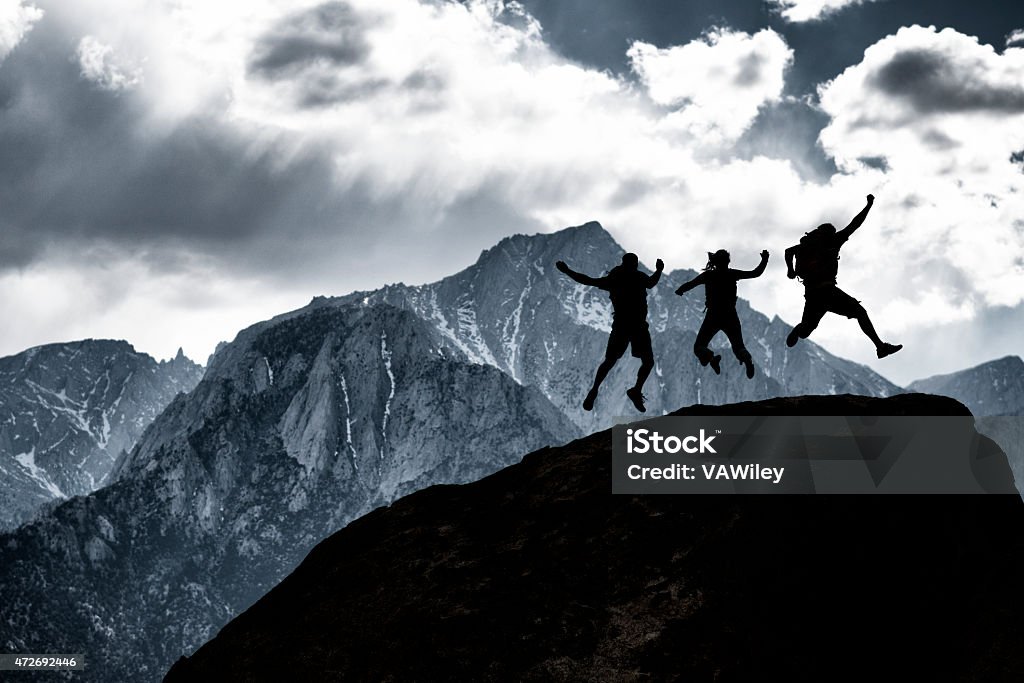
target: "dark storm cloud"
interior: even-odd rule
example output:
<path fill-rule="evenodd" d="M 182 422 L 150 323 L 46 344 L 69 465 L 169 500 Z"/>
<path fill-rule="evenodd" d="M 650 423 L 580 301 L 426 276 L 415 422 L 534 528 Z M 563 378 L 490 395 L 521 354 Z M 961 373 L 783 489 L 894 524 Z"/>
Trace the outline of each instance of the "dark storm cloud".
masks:
<path fill-rule="evenodd" d="M 1004 113 L 1024 113 L 1024 84 L 1007 85 L 986 83 L 984 69 L 971 70 L 973 65 L 954 61 L 949 55 L 923 49 L 914 49 L 897 54 L 869 79 L 869 84 L 890 96 L 906 99 L 918 113 L 926 114 L 989 110 Z"/>
<path fill-rule="evenodd" d="M 738 158 L 749 159 L 758 156 L 791 161 L 795 169 L 805 178 L 823 182 L 836 173 L 837 169 L 831 158 L 826 155 L 818 140 L 818 133 L 828 123 L 829 117 L 818 109 L 801 100 L 789 98 L 762 106 L 751 126 L 736 143 L 733 152 Z"/>
<path fill-rule="evenodd" d="M 295 196 L 331 196 L 331 161 L 314 150 L 292 155 L 286 164 L 281 144 L 265 143 L 260 148 L 210 118 L 198 117 L 183 121 L 172 130 L 153 133 L 139 128 L 145 110 L 135 94 L 106 92 L 82 78 L 72 58 L 74 44 L 45 24 L 0 67 L 0 91 L 4 105 L 0 121 L 0 220 L 5 234 L 0 246 L 0 266 L 26 265 L 47 245 L 78 241 L 112 241 L 121 245 L 192 244 L 217 252 L 252 237 L 274 233 L 278 222 L 288 219 L 307 225 L 328 220 L 314 207 L 296 205 Z"/>
<path fill-rule="evenodd" d="M 286 18 L 260 38 L 254 48 L 248 64 L 250 73 L 270 78 L 292 75 L 311 65 L 350 66 L 362 63 L 369 54 L 370 48 L 365 36 L 366 26 L 363 19 L 345 2 L 329 2 Z"/>
<path fill-rule="evenodd" d="M 58 245 L 81 255 L 132 256 L 161 271 L 180 271 L 192 256 L 213 260 L 222 273 L 316 285 L 343 280 L 377 282 L 396 271 L 412 282 L 435 278 L 471 261 L 478 252 L 512 231 L 534 232 L 544 229 L 504 199 L 507 182 L 484 183 L 477 192 L 457 199 L 448 207 L 430 209 L 406 193 L 385 194 L 372 176 L 362 175 L 340 187 L 336 181 L 336 147 L 321 146 L 296 149 L 289 142 L 222 122 L 218 111 L 186 118 L 170 130 L 152 130 L 145 122 L 151 117 L 144 90 L 111 93 L 84 79 L 74 58 L 79 35 L 67 35 L 60 23 L 43 21 L 0 67 L 0 269 L 30 267 L 41 260 L 47 247 Z M 423 68 L 397 84 L 363 84 L 434 96 L 444 83 L 438 74 Z M 330 81 L 322 83 L 324 100 L 357 93 L 340 93 Z M 277 51 L 279 65 L 285 64 L 284 51 Z M 306 54 L 293 45 L 292 56 Z"/>
<path fill-rule="evenodd" d="M 328 2 L 287 17 L 259 37 L 248 61 L 248 73 L 252 76 L 272 81 L 290 94 L 295 104 L 303 108 L 323 108 L 355 101 L 389 91 L 404 91 L 412 95 L 414 108 L 428 109 L 433 96 L 446 86 L 440 75 L 427 69 L 419 69 L 398 82 L 386 78 L 369 75 L 355 67 L 364 67 L 371 51 L 365 32 L 373 25 L 374 20 L 358 13 L 344 2 Z"/>
<path fill-rule="evenodd" d="M 267 274 L 282 273 L 298 259 L 317 257 L 307 244 L 340 239 L 347 233 L 392 217 L 369 199 L 372 189 L 364 182 L 339 191 L 333 180 L 333 162 L 323 150 L 286 148 L 282 141 L 246 138 L 245 133 L 219 123 L 214 116 L 196 116 L 178 123 L 172 130 L 153 131 L 145 129 L 146 109 L 138 93 L 104 91 L 81 77 L 73 58 L 75 40 L 60 34 L 59 26 L 43 23 L 0 67 L 0 220 L 0 268 L 29 266 L 51 244 L 81 250 L 115 247 L 123 252 L 144 253 L 155 266 L 173 268 L 176 251 L 211 256 L 230 269 Z"/>

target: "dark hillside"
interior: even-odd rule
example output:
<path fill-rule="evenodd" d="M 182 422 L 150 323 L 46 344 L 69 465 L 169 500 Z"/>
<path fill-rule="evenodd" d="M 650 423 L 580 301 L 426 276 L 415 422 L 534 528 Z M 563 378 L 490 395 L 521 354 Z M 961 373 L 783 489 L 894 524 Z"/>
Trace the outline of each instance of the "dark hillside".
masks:
<path fill-rule="evenodd" d="M 916 680 L 1024 680 L 1024 610 L 1018 584 L 1024 569 L 1024 506 L 1018 496 L 613 496 L 610 492 L 610 435 L 603 431 L 560 448 L 543 449 L 481 481 L 469 485 L 431 487 L 363 517 L 319 544 L 290 576 L 193 655 L 178 661 L 165 680 L 753 680 L 911 679 Z M 883 399 L 847 396 L 777 399 L 700 410 L 735 414 L 964 415 L 967 409 L 951 399 L 924 395 L 904 395 Z"/>

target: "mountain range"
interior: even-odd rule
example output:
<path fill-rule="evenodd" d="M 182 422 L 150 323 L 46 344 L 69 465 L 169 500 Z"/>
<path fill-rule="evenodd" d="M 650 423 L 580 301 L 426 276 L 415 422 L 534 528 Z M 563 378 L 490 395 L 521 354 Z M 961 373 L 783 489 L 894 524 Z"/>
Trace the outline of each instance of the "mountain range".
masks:
<path fill-rule="evenodd" d="M 906 387 L 908 391 L 932 393 L 952 397 L 968 406 L 975 416 L 1024 416 L 1024 360 L 1017 356 L 1007 356 L 954 373 L 935 376 L 913 382 Z"/>
<path fill-rule="evenodd" d="M 71 499 L 0 539 L 0 604 L 5 604 L 0 639 L 9 652 L 54 651 L 90 653 L 84 680 L 155 680 L 182 654 L 192 651 L 289 573 L 320 540 L 368 512 L 432 484 L 471 482 L 518 461 L 524 453 L 601 429 L 634 412 L 622 390 L 631 384 L 637 361 L 627 358 L 611 373 L 592 413 L 579 406 L 604 350 L 612 315 L 606 293 L 574 283 L 553 268 L 560 258 L 584 273 L 601 274 L 621 260 L 623 250 L 597 222 L 545 235 L 509 237 L 483 253 L 474 265 L 438 282 L 417 286 L 398 284 L 339 297 L 315 297 L 309 305 L 245 329 L 215 352 L 199 385 L 171 401 L 129 451 L 117 458 L 104 489 Z M 738 309 L 758 374 L 748 381 L 737 364 L 724 362 L 721 377 L 698 365 L 691 349 L 704 305 L 695 297 L 674 297 L 670 285 L 693 277 L 693 271 L 674 271 L 649 294 L 651 333 L 659 365 L 646 386 L 650 415 L 688 404 L 722 404 L 804 394 L 890 396 L 903 391 L 870 369 L 832 355 L 811 341 L 787 349 L 785 322 L 762 315 L 740 299 Z"/>
<path fill-rule="evenodd" d="M 122 341 L 90 340 L 40 346 L 0 360 L 0 530 L 10 530 L 34 516 L 41 508 L 74 496 L 87 494 L 106 484 L 119 456 L 134 446 L 144 430 L 178 393 L 190 391 L 199 381 L 203 369 L 180 353 L 170 361 L 158 362 Z"/>

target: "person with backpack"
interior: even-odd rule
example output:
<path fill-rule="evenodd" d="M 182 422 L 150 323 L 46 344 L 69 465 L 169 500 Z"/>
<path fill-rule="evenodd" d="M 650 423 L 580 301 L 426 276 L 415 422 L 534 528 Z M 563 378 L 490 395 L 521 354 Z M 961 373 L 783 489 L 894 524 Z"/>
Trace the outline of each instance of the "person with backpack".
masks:
<path fill-rule="evenodd" d="M 821 225 L 801 238 L 800 243 L 785 250 L 787 276 L 791 279 L 799 277 L 805 288 L 805 304 L 801 320 L 787 336 L 786 343 L 791 348 L 802 338 L 807 338 L 818 325 L 827 312 L 832 312 L 858 321 L 862 330 L 875 345 L 877 358 L 881 359 L 899 351 L 903 346 L 883 342 L 876 332 L 864 307 L 855 299 L 837 286 L 839 251 L 852 234 L 862 225 L 874 202 L 874 196 L 868 193 L 866 206 L 857 214 L 846 228 L 837 232 L 833 224 L 827 223 Z"/>
<path fill-rule="evenodd" d="M 588 411 L 592 410 L 601 384 L 619 358 L 623 356 L 627 347 L 631 348 L 632 355 L 641 360 L 635 385 L 626 391 L 627 396 L 639 412 L 646 412 L 642 387 L 655 365 L 647 318 L 647 290 L 657 285 L 664 269 L 664 262 L 658 258 L 655 272 L 649 276 L 638 269 L 638 257 L 632 253 L 626 253 L 622 258 L 622 262 L 602 277 L 595 278 L 572 270 L 564 261 L 556 261 L 556 267 L 578 283 L 596 287 L 609 292 L 613 313 L 612 325 L 604 360 L 598 367 L 592 387 L 583 401 L 583 408 Z"/>
<path fill-rule="evenodd" d="M 729 268 L 730 256 L 728 251 L 722 249 L 712 253 L 708 251 L 708 261 L 704 270 L 694 278 L 680 286 L 675 292 L 679 296 L 700 285 L 705 287 L 706 315 L 698 331 L 693 349 L 702 366 L 710 365 L 716 374 L 720 374 L 721 356 L 710 350 L 709 345 L 714 336 L 720 331 L 725 333 L 731 344 L 735 356 L 745 368 L 747 378 L 753 378 L 755 371 L 751 356 L 743 342 L 741 325 L 736 309 L 738 280 L 757 278 L 764 272 L 769 258 L 768 250 L 761 251 L 761 262 L 755 269 L 747 271 Z"/>

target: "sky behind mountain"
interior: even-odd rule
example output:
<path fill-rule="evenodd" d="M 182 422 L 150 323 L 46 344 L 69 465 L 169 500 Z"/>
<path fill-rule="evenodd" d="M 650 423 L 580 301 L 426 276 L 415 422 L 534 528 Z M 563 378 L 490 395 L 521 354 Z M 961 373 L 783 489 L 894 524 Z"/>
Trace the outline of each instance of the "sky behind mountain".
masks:
<path fill-rule="evenodd" d="M 128 0 L 2 0 L 0 15 L 0 316 L 6 321 L 0 355 L 54 340 L 117 336 L 158 357 L 171 357 L 179 346 L 200 360 L 244 325 L 303 304 L 315 295 L 434 280 L 471 263 L 479 252 L 512 232 L 546 232 L 596 219 L 647 264 L 664 257 L 670 268 L 702 267 L 708 250 L 730 248 L 736 267 L 753 267 L 762 247 L 773 252 L 767 274 L 744 292 L 759 310 L 796 322 L 803 304 L 801 287 L 785 278 L 782 251 L 822 220 L 845 225 L 872 192 L 876 208 L 843 252 L 839 284 L 866 304 L 884 338 L 904 343 L 907 350 L 880 363 L 851 320 L 828 319 L 813 337 L 835 353 L 869 364 L 898 383 L 1021 352 L 1024 316 L 1024 8 L 1002 3 L 811 0 L 648 2 L 562 0 L 557 2 L 369 0 L 135 3 Z"/>

